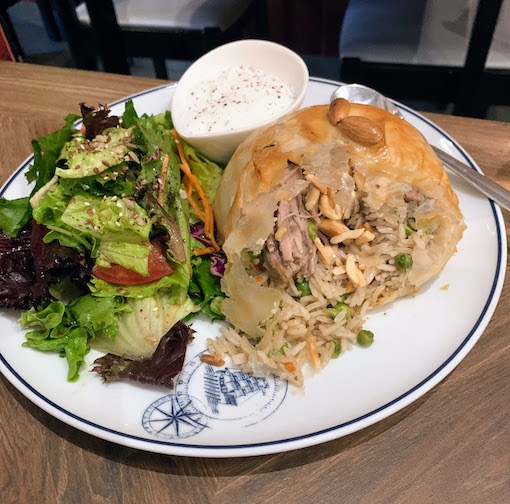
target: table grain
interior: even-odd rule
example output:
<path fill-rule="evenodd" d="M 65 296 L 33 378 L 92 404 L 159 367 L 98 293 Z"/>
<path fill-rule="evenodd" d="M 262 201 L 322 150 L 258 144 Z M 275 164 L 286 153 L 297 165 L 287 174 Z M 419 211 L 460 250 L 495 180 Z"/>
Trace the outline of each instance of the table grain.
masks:
<path fill-rule="evenodd" d="M 231 459 L 188 458 L 154 454 L 120 446 L 94 437 L 68 426 L 35 406 L 2 377 L 0 387 L 0 503 L 99 503 L 250 503 L 307 504 L 311 502 L 351 504 L 421 503 L 506 504 L 510 501 L 510 289 L 507 278 L 499 304 L 486 330 L 474 348 L 452 373 L 429 393 L 396 414 L 362 431 L 314 447 L 273 455 Z M 31 152 L 30 141 L 61 127 L 65 114 L 79 111 L 79 101 L 90 105 L 110 102 L 131 94 L 163 83 L 157 80 L 0 61 L 0 183 L 4 181 Z M 470 154 L 489 177 L 510 188 L 510 124 L 434 114 L 425 114 L 458 141 Z"/>

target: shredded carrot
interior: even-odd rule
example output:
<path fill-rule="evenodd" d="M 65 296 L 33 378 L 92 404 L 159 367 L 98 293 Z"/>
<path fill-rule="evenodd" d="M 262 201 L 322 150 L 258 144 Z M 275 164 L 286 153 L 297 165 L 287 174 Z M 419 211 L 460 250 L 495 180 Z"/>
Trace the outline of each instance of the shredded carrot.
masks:
<path fill-rule="evenodd" d="M 192 191 L 191 183 L 186 175 L 184 175 L 182 179 L 182 182 L 185 188 L 187 195 L 190 195 Z"/>
<path fill-rule="evenodd" d="M 171 133 L 176 143 L 179 155 L 181 161 L 180 168 L 183 172 L 185 176 L 185 187 L 190 204 L 204 224 L 204 233 L 210 240 L 212 245 L 213 251 L 219 251 L 220 248 L 215 239 L 214 234 L 214 217 L 211 206 L 196 176 L 192 173 L 186 158 L 178 133 L 173 129 Z M 191 196 L 193 189 L 195 189 L 201 202 L 203 207 L 203 212 L 198 206 Z"/>
<path fill-rule="evenodd" d="M 185 187 L 187 196 L 190 197 L 192 196 L 193 188 L 193 187 L 190 180 L 189 179 L 186 175 L 184 175 L 182 180 Z"/>
<path fill-rule="evenodd" d="M 285 362 L 284 365 L 285 369 L 289 372 L 292 373 L 296 371 L 296 367 L 294 363 L 289 361 L 287 362 Z"/>
<path fill-rule="evenodd" d="M 157 199 L 158 203 L 162 206 L 164 205 L 164 190 L 166 183 L 168 170 L 169 160 L 169 156 L 167 153 L 164 157 L 162 166 L 161 175 L 158 181 L 158 194 Z"/>
<path fill-rule="evenodd" d="M 195 249 L 193 250 L 193 254 L 196 256 L 204 255 L 213 253 L 215 251 L 214 247 L 210 247 L 206 248 L 200 249 Z"/>
<path fill-rule="evenodd" d="M 311 337 L 307 339 L 307 340 L 309 344 L 312 361 L 315 368 L 318 369 L 321 367 L 320 359 L 315 340 Z"/>
<path fill-rule="evenodd" d="M 199 218 L 203 221 L 205 221 L 206 217 L 205 213 L 202 211 L 192 196 L 188 196 L 187 199 L 190 205 L 193 209 Z"/>
<path fill-rule="evenodd" d="M 193 209 L 199 218 L 203 221 L 205 220 L 205 213 L 200 208 L 195 200 L 192 195 L 193 187 L 188 177 L 185 174 L 182 181 L 185 187 L 187 198 L 190 205 Z"/>
<path fill-rule="evenodd" d="M 191 196 L 193 191 L 193 187 L 191 182 L 187 175 L 184 173 L 183 172 L 182 180 L 187 196 Z"/>

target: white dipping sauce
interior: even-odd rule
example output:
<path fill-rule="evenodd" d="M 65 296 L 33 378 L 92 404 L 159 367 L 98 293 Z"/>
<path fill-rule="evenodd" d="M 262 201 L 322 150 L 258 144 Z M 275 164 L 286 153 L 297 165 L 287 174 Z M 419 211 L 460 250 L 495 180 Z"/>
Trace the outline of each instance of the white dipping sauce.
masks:
<path fill-rule="evenodd" d="M 195 135 L 213 132 L 225 132 L 240 129 L 261 123 L 279 116 L 292 104 L 295 98 L 295 94 L 292 88 L 280 79 L 255 68 L 247 66 L 236 66 L 223 71 L 216 79 L 202 81 L 190 92 L 188 113 L 189 117 L 186 127 L 187 131 Z"/>

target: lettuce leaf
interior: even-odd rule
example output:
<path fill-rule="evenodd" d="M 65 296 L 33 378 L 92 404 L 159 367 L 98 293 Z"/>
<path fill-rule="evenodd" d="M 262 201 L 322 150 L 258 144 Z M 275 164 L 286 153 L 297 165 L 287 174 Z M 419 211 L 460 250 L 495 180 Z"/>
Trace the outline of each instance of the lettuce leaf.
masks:
<path fill-rule="evenodd" d="M 119 328 L 118 315 L 128 313 L 132 311 L 132 307 L 123 299 L 119 297 L 98 298 L 88 294 L 79 298 L 68 305 L 68 311 L 79 326 L 88 330 L 89 334 L 93 337 L 99 334 L 103 334 L 112 340 L 116 337 Z"/>
<path fill-rule="evenodd" d="M 193 174 L 197 177 L 202 188 L 209 202 L 212 204 L 215 198 L 218 186 L 220 182 L 223 172 L 222 168 L 218 165 L 199 154 L 195 150 L 191 145 L 183 141 L 183 149 Z"/>
<path fill-rule="evenodd" d="M 65 310 L 65 306 L 62 302 L 56 301 L 50 303 L 46 308 L 39 310 L 33 307 L 22 314 L 19 320 L 20 323 L 23 328 L 33 327 L 45 329 L 53 329 L 61 324 Z"/>
<path fill-rule="evenodd" d="M 34 329 L 26 334 L 26 342 L 22 345 L 44 351 L 54 351 L 66 358 L 68 365 L 68 381 L 78 380 L 80 367 L 90 349 L 90 340 L 101 334 L 114 339 L 118 332 L 118 321 L 120 313 L 127 313 L 132 309 L 122 297 L 98 298 L 88 294 L 74 300 L 66 306 L 61 301 L 55 301 L 40 309 L 33 308 L 22 314 L 19 321 L 22 327 Z"/>
<path fill-rule="evenodd" d="M 131 231 L 148 242 L 152 225 L 144 209 L 134 201 L 115 197 L 95 197 L 84 194 L 76 194 L 68 203 L 61 217 L 62 222 L 82 232 L 101 238 L 105 232 L 120 233 Z"/>
<path fill-rule="evenodd" d="M 11 200 L 0 197 L 0 229 L 9 237 L 16 237 L 21 229 L 23 229 L 29 221 L 31 217 L 31 209 L 28 197 Z"/>
<path fill-rule="evenodd" d="M 105 331 L 92 342 L 93 348 L 109 353 L 123 356 L 132 359 L 148 358 L 152 356 L 162 337 L 180 320 L 196 309 L 194 304 L 187 296 L 183 303 L 174 303 L 175 299 L 170 295 L 159 290 L 155 295 L 147 298 L 128 300 L 128 304 L 131 309 L 129 313 L 123 314 L 119 319 L 118 333 L 115 338 L 111 338 Z"/>
<path fill-rule="evenodd" d="M 81 133 L 75 134 L 73 138 L 64 145 L 57 161 L 65 160 L 65 168 L 57 166 L 55 170 L 55 174 L 63 178 L 71 178 L 73 179 L 87 177 L 104 172 L 112 167 L 118 166 L 124 164 L 124 158 L 130 149 L 124 142 L 124 138 L 131 135 L 131 131 L 123 128 L 111 128 L 103 130 L 103 134 L 107 140 L 102 148 L 99 151 L 91 147 L 95 144 L 87 141 Z"/>
<path fill-rule="evenodd" d="M 38 198 L 37 204 L 33 207 L 33 218 L 40 224 L 60 224 L 62 215 L 72 197 L 72 193 L 65 190 L 65 188 L 59 184 L 55 183 L 54 185 Z"/>
<path fill-rule="evenodd" d="M 109 267 L 111 263 L 115 263 L 144 275 L 148 275 L 148 259 L 150 251 L 150 245 L 149 240 L 152 224 L 144 209 L 132 200 L 126 198 L 108 197 L 102 198 L 78 194 L 72 198 L 60 218 L 64 224 L 78 231 L 84 236 L 90 236 L 99 240 L 97 251 L 97 265 Z"/>
<path fill-rule="evenodd" d="M 113 176 L 103 176 L 95 174 L 90 176 L 75 179 L 71 178 L 63 178 L 59 179 L 59 183 L 64 189 L 66 193 L 71 194 L 85 192 L 94 196 L 111 196 L 124 197 L 122 196 L 133 194 L 135 181 L 130 169 L 126 170 L 123 176 L 115 176 L 116 166 L 102 173 L 102 175 L 107 174 Z M 128 167 L 132 164 L 128 162 L 124 164 Z"/>
<path fill-rule="evenodd" d="M 224 319 L 221 309 L 221 305 L 225 296 L 221 290 L 220 283 L 220 278 L 211 274 L 211 264 L 212 262 L 210 258 L 199 258 L 192 260 L 193 270 L 193 276 L 190 285 L 190 295 L 201 311 L 213 320 L 217 320 Z"/>
<path fill-rule="evenodd" d="M 70 140 L 75 131 L 73 123 L 81 117 L 75 114 L 69 114 L 65 120 L 65 126 L 61 129 L 45 137 L 39 139 L 33 140 L 32 145 L 34 156 L 34 161 L 27 173 L 26 177 L 29 183 L 35 182 L 32 194 L 36 192 L 54 177 L 56 166 L 56 162 L 65 143 Z"/>
<path fill-rule="evenodd" d="M 137 124 L 138 120 L 138 115 L 136 111 L 132 100 L 128 100 L 125 104 L 125 109 L 121 119 L 122 126 L 125 128 L 128 128 Z"/>
<path fill-rule="evenodd" d="M 72 114 L 66 117 L 65 126 L 61 129 L 47 136 L 33 141 L 32 145 L 34 153 L 34 160 L 26 174 L 27 181 L 31 183 L 35 182 L 31 195 L 35 194 L 38 190 L 49 182 L 54 176 L 56 165 L 56 161 L 64 144 L 70 139 L 74 131 L 73 124 L 80 117 L 76 115 Z M 29 203 L 29 198 L 21 198 L 13 200 L 8 200 L 2 197 L 0 200 L 0 228 L 8 237 L 16 237 L 21 229 L 30 221 L 32 214 L 32 209 Z"/>
<path fill-rule="evenodd" d="M 97 248 L 97 239 L 89 233 L 85 233 L 70 226 L 63 221 L 62 217 L 72 197 L 71 193 L 66 191 L 66 188 L 59 184 L 54 184 L 39 200 L 37 205 L 32 210 L 33 217 L 36 222 L 43 225 L 51 231 L 44 238 L 44 242 L 47 243 L 57 240 L 62 246 L 71 248 L 81 253 L 85 251 L 91 251 Z"/>
<path fill-rule="evenodd" d="M 175 221 L 180 232 L 185 257 L 173 257 L 178 260 L 189 262 L 191 258 L 189 223 L 190 214 L 187 200 L 181 197 L 181 175 L 176 145 L 170 134 L 172 126 L 168 115 L 159 114 L 154 116 L 144 116 L 140 118 L 131 118 L 137 123 L 134 132 L 138 144 L 144 154 L 141 160 L 141 168 L 138 180 L 151 191 L 153 196 L 157 196 L 157 184 L 162 172 L 164 158 L 168 154 L 168 167 L 166 181 L 164 188 L 163 208 Z"/>
<path fill-rule="evenodd" d="M 89 335 L 86 329 L 78 326 L 73 327 L 66 327 L 64 333 L 53 331 L 49 333 L 43 330 L 32 331 L 26 334 L 26 340 L 22 345 L 44 351 L 49 351 L 58 352 L 60 356 L 66 358 L 68 366 L 67 380 L 73 382 L 79 378 L 79 371 L 87 353 L 90 349 L 88 343 Z"/>
<path fill-rule="evenodd" d="M 112 264 L 117 264 L 145 276 L 149 274 L 148 258 L 150 253 L 151 247 L 150 242 L 133 232 L 128 230 L 123 232 L 109 232 L 105 233 L 100 243 L 98 250 L 98 256 L 96 262 L 98 266 L 108 267 Z"/>

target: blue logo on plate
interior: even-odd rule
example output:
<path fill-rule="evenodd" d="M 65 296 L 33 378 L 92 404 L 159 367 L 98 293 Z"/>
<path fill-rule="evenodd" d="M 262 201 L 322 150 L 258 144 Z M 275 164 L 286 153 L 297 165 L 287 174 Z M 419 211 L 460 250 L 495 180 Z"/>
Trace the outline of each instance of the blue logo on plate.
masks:
<path fill-rule="evenodd" d="M 163 397 L 151 404 L 146 410 L 143 416 L 142 423 L 147 432 L 156 436 L 169 439 L 178 438 L 185 438 L 193 436 L 202 430 L 207 426 L 207 419 L 199 412 L 194 407 L 191 399 L 181 405 L 178 398 L 174 393 Z"/>
<path fill-rule="evenodd" d="M 256 377 L 251 374 L 245 373 L 235 369 L 227 368 L 216 370 L 210 365 L 205 365 L 204 382 L 205 395 L 213 414 L 219 415 L 219 405 L 222 404 L 233 406 L 240 406 L 255 395 L 260 394 L 265 396 L 270 387 L 268 380 L 265 378 Z"/>
<path fill-rule="evenodd" d="M 227 421 L 242 427 L 247 427 L 261 422 L 279 408 L 286 396 L 288 383 L 272 375 L 259 377 L 228 366 L 214 367 L 199 360 L 202 354 L 198 354 L 184 366 L 175 385 L 174 393 L 160 398 L 149 406 L 143 415 L 142 423 L 147 432 L 157 437 L 170 438 L 184 438 L 196 435 L 206 428 L 213 429 L 216 422 Z"/>

